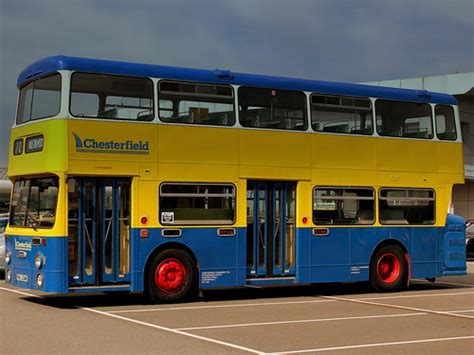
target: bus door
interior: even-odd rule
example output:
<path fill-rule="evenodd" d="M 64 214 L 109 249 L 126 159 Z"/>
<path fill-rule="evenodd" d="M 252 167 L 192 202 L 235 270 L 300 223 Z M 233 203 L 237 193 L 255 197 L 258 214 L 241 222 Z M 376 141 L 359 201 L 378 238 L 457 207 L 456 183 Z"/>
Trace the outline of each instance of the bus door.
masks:
<path fill-rule="evenodd" d="M 130 187 L 131 183 L 130 179 L 118 178 L 68 178 L 68 228 L 69 232 L 68 251 L 70 285 L 97 285 L 128 282 L 130 278 Z"/>
<path fill-rule="evenodd" d="M 247 277 L 252 278 L 261 278 L 291 276 L 295 274 L 295 226 L 296 184 L 291 182 L 248 181 L 247 190 Z"/>

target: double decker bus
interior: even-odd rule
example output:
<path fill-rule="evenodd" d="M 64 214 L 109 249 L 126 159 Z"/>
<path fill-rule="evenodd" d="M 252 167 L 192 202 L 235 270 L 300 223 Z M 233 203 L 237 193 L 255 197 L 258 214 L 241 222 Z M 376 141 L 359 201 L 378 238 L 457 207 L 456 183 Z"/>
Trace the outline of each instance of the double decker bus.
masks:
<path fill-rule="evenodd" d="M 6 233 L 6 282 L 18 287 L 57 293 L 104 291 L 146 292 L 156 302 L 177 301 L 204 289 L 277 284 L 282 285 L 369 281 L 378 292 L 406 289 L 412 279 L 466 274 L 464 219 L 448 213 L 453 185 L 463 183 L 463 153 L 459 117 L 455 99 L 449 95 L 420 91 L 236 73 L 222 70 L 201 70 L 61 56 L 53 56 L 31 64 L 18 77 L 19 98 L 16 122 L 12 128 L 8 172 L 13 183 L 9 223 Z"/>

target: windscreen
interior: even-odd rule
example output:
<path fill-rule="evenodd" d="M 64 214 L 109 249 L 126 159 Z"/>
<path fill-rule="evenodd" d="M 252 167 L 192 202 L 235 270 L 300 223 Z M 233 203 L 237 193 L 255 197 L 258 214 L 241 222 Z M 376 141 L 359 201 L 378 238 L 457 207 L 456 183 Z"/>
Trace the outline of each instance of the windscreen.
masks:
<path fill-rule="evenodd" d="M 47 178 L 23 179 L 15 182 L 13 190 L 10 213 L 10 227 L 16 227 L 47 228 L 52 228 L 55 221 L 57 201 L 59 183 L 57 177 L 49 177 Z"/>

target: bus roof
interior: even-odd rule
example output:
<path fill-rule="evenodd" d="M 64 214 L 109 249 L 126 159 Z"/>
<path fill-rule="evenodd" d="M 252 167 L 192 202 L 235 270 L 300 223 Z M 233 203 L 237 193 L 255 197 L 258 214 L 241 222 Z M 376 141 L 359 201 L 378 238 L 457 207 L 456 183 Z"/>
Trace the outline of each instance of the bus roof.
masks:
<path fill-rule="evenodd" d="M 229 84 L 258 87 L 314 92 L 325 94 L 331 94 L 355 96 L 363 96 L 417 102 L 427 102 L 443 104 L 457 104 L 456 99 L 450 95 L 420 90 L 402 89 L 356 84 L 289 78 L 283 77 L 236 73 L 226 70 L 206 70 L 124 62 L 74 57 L 59 55 L 45 58 L 38 61 L 25 68 L 20 74 L 17 81 L 19 87 L 29 81 L 49 74 L 59 70 L 69 70 L 94 73 L 146 77 L 151 77 L 182 80 L 221 84 Z"/>

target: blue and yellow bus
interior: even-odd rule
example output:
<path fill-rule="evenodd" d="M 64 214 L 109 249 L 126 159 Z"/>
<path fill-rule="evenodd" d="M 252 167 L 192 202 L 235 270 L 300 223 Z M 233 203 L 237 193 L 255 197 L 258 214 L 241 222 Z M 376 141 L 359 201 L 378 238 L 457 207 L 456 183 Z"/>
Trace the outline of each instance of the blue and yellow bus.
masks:
<path fill-rule="evenodd" d="M 8 171 L 13 184 L 9 223 L 6 233 L 6 282 L 18 287 L 57 293 L 104 291 L 146 292 L 156 302 L 176 301 L 205 289 L 261 285 L 369 281 L 378 292 L 405 289 L 412 279 L 466 274 L 464 219 L 448 213 L 453 185 L 464 183 L 462 138 L 456 100 L 450 96 L 431 92 L 235 73 L 227 70 L 202 70 L 61 56 L 54 56 L 34 62 L 18 76 L 19 95 L 16 122 L 12 128 Z"/>

